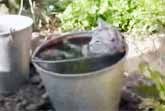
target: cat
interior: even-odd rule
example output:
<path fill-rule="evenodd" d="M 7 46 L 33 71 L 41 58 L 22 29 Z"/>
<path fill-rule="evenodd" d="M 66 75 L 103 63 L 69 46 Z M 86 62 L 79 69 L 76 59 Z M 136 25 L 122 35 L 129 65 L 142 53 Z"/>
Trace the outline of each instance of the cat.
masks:
<path fill-rule="evenodd" d="M 126 45 L 124 37 L 119 31 L 101 19 L 99 19 L 98 22 L 98 27 L 94 30 L 92 34 L 92 38 L 90 42 L 89 43 L 87 55 L 103 55 L 107 54 L 112 55 L 116 53 L 121 53 L 125 51 L 126 47 Z"/>
<path fill-rule="evenodd" d="M 90 57 L 106 55 L 113 55 L 117 53 L 121 53 L 125 52 L 126 48 L 126 45 L 124 37 L 119 31 L 104 21 L 100 19 L 98 22 L 98 27 L 94 30 L 92 32 L 92 37 L 88 44 L 82 45 L 84 46 L 78 46 L 80 45 L 73 44 L 66 40 L 62 41 L 64 42 L 64 46 L 68 48 L 66 49 L 70 49 L 68 50 L 60 50 L 50 49 L 42 54 L 44 58 L 45 57 L 54 58 L 54 56 L 57 60 L 64 59 L 69 59 L 77 57 L 83 57 L 81 56 L 87 57 L 91 56 Z"/>

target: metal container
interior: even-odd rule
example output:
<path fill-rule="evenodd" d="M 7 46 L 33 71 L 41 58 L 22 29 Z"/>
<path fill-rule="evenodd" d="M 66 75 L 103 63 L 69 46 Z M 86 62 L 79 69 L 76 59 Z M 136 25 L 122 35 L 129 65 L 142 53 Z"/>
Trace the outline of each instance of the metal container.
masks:
<path fill-rule="evenodd" d="M 30 49 L 30 43 L 32 31 L 31 26 L 33 22 L 31 18 L 23 16 L 15 15 L 2 15 L 4 16 L 0 16 L 0 94 L 8 94 L 13 93 L 18 90 L 18 89 L 21 85 L 24 82 L 28 79 L 29 69 Z"/>
<path fill-rule="evenodd" d="M 60 46 L 56 45 L 61 42 L 62 39 L 71 38 L 71 42 L 72 41 L 79 44 L 84 43 L 91 37 L 91 33 L 85 32 L 81 32 L 79 33 L 75 33 L 67 34 L 53 40 L 51 40 L 41 45 L 37 48 L 33 54 L 32 59 L 33 63 L 37 70 L 40 74 L 49 96 L 51 100 L 56 111 L 117 111 L 122 87 L 125 80 L 123 73 L 125 68 L 123 67 L 125 59 L 127 52 L 123 54 L 109 57 L 109 56 L 84 57 L 72 59 L 60 60 L 55 61 L 43 60 L 39 58 L 40 53 L 44 50 L 50 47 L 54 44 L 56 48 Z M 82 64 L 85 68 L 81 68 Z"/>

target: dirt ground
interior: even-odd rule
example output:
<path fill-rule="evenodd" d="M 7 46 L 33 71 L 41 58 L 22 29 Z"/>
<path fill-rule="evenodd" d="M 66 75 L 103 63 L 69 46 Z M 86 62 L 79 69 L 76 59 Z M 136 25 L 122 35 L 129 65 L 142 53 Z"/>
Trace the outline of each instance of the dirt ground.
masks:
<path fill-rule="evenodd" d="M 52 106 L 50 102 L 44 87 L 42 83 L 39 75 L 35 72 L 33 68 L 31 68 L 30 81 L 26 84 L 21 87 L 19 91 L 15 94 L 10 95 L 6 96 L 0 96 L 0 111 L 55 111 Z M 121 101 L 120 106 L 120 111 L 139 111 L 138 108 L 138 104 L 140 103 L 140 99 L 128 89 L 131 88 L 131 79 L 129 80 L 128 78 L 127 86 L 129 87 L 125 87 L 122 93 Z"/>

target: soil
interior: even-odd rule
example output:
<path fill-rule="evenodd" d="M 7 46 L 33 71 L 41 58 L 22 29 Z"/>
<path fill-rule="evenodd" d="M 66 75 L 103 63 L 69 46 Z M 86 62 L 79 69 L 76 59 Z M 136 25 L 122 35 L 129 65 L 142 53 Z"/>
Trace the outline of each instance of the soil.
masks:
<path fill-rule="evenodd" d="M 52 106 L 46 92 L 39 75 L 35 71 L 33 67 L 31 69 L 30 78 L 29 82 L 26 84 L 24 84 L 16 94 L 12 94 L 7 96 L 0 96 L 0 111 L 55 111 Z M 136 82 L 132 80 L 132 77 L 131 77 L 127 79 L 129 80 L 128 81 L 123 89 L 120 106 L 120 111 L 139 111 L 138 109 L 138 105 L 140 102 L 140 98 L 132 92 L 131 91 L 130 89 L 134 86 L 132 82 Z M 134 79 L 137 80 L 137 78 L 135 75 Z"/>

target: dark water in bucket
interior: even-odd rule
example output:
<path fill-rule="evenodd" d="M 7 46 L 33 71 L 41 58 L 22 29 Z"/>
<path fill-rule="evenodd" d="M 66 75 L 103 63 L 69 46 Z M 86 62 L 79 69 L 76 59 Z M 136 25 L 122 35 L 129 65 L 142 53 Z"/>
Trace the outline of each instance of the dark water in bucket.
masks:
<path fill-rule="evenodd" d="M 50 71 L 63 74 L 71 74 L 88 73 L 90 72 L 99 70 L 112 65 L 119 61 L 123 56 L 124 58 L 125 53 L 118 53 L 114 55 L 110 55 L 100 56 L 98 55 L 94 56 L 90 56 L 84 57 L 83 53 L 82 52 L 83 47 L 87 45 L 91 38 L 89 37 L 76 37 L 72 38 L 69 38 L 66 43 L 66 40 L 61 40 L 54 42 L 50 42 L 40 50 L 38 54 L 35 56 L 39 59 L 46 61 L 47 62 L 39 62 L 38 65 L 39 65 L 43 68 Z"/>

